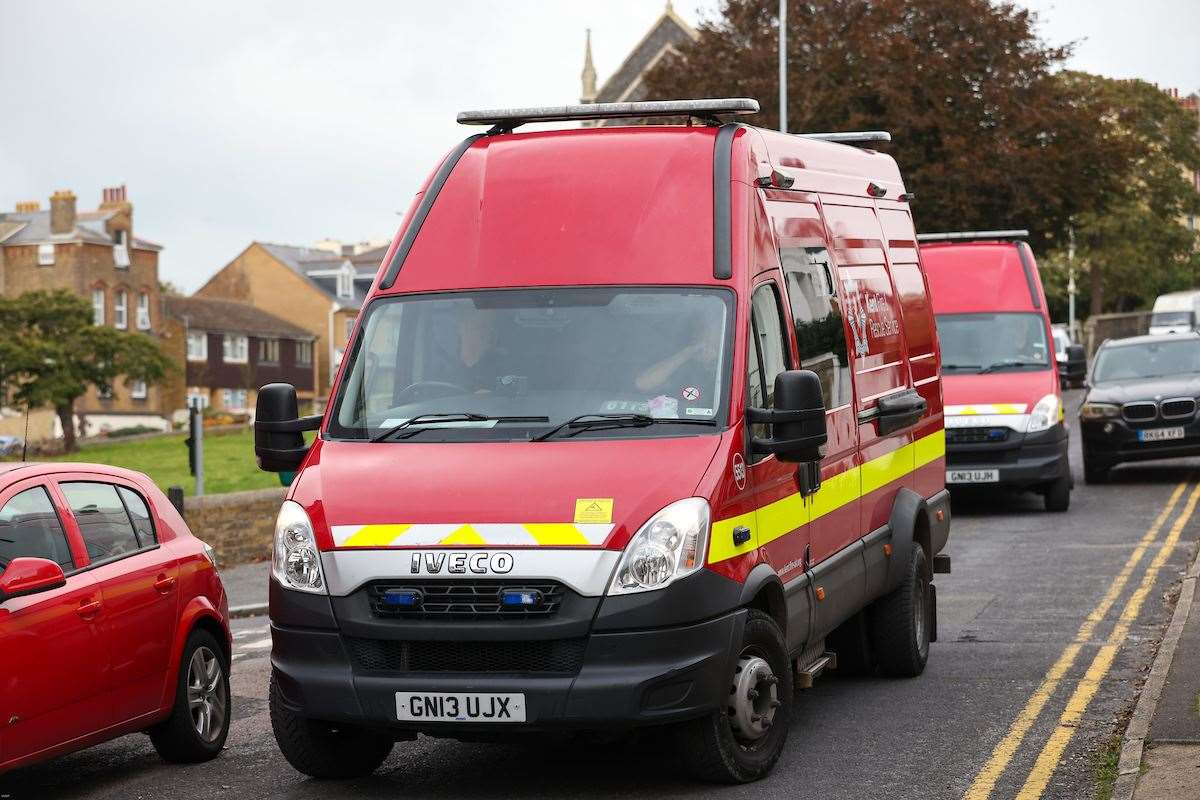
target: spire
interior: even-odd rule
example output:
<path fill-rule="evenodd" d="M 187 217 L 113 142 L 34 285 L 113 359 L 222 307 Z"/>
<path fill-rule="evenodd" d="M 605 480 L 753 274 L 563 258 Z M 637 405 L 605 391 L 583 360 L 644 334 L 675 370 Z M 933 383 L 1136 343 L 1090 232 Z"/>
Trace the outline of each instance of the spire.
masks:
<path fill-rule="evenodd" d="M 597 95 L 596 82 L 597 78 L 592 58 L 590 29 L 587 29 L 586 36 L 584 68 L 581 74 L 582 84 L 582 90 L 581 103 L 594 103 Z"/>

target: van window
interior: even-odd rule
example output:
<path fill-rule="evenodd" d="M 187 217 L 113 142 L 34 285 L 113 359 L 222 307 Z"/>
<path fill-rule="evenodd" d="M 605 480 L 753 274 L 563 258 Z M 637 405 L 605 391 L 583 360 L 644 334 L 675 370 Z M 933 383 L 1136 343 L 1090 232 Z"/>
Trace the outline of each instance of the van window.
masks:
<path fill-rule="evenodd" d="M 936 317 L 942 353 L 942 369 L 948 372 L 968 373 L 1017 371 L 1049 368 L 1049 351 L 1044 320 L 1041 315 L 1029 312 L 996 313 L 940 314 Z"/>
<path fill-rule="evenodd" d="M 495 417 L 549 417 L 546 422 L 489 420 L 442 424 L 422 422 L 410 437 L 396 437 L 388 441 L 525 440 L 576 416 L 588 414 L 642 414 L 664 421 L 654 425 L 581 429 L 571 434 L 580 438 L 694 435 L 708 432 L 694 422 L 716 427 L 722 424 L 727 391 L 733 296 L 728 290 L 708 288 L 567 287 L 543 289 L 507 289 L 382 298 L 372 303 L 351 352 L 352 361 L 340 386 L 328 436 L 362 440 L 417 416 L 468 412 Z"/>
<path fill-rule="evenodd" d="M 849 404 L 851 400 L 851 380 L 841 306 L 837 293 L 835 271 L 826 248 L 781 248 L 780 254 L 787 281 L 787 290 L 795 329 L 801 368 L 814 371 L 821 379 L 825 408 L 830 409 Z"/>
<path fill-rule="evenodd" d="M 14 495 L 0 510 L 0 571 L 14 558 L 29 557 L 48 559 L 55 562 L 67 572 L 75 566 L 64 531 L 55 509 L 43 487 L 36 487 Z"/>
<path fill-rule="evenodd" d="M 788 368 L 788 354 L 784 329 L 784 324 L 775 283 L 766 283 L 756 289 L 752 298 L 751 321 L 751 332 L 748 363 L 748 381 L 750 406 L 772 409 L 775 377 Z M 769 436 L 769 426 L 757 423 L 752 430 L 753 436 L 765 438 Z"/>

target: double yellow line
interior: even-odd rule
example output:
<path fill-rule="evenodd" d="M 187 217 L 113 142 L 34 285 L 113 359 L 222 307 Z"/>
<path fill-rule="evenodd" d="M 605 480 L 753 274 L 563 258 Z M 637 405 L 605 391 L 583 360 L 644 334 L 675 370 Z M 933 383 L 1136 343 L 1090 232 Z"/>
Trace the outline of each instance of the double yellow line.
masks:
<path fill-rule="evenodd" d="M 1123 609 L 1116 625 L 1078 683 L 1017 796 L 1018 800 L 1034 800 L 1041 797 L 1084 712 L 1110 669 L 1117 652 L 1137 618 L 1144 600 L 1155 584 L 1158 575 L 1176 545 L 1200 498 L 1200 482 L 1191 491 L 1182 511 Z M 1049 669 L 965 794 L 963 800 L 989 800 L 997 783 L 1049 700 L 1075 662 L 1084 644 L 1090 641 L 1097 627 L 1122 593 L 1130 578 L 1174 510 L 1187 488 L 1186 480 L 1176 486 L 1167 503 L 1130 555 L 1111 586 L 1080 627 L 1075 637 Z"/>

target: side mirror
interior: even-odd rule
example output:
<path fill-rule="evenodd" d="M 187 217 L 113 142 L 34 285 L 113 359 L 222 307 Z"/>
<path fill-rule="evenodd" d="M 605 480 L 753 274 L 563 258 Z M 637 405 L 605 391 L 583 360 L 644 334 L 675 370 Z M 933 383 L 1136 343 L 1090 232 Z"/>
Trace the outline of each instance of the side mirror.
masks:
<path fill-rule="evenodd" d="M 255 453 L 258 466 L 261 470 L 271 472 L 293 472 L 298 470 L 308 451 L 303 435 L 304 431 L 319 429 L 322 416 L 299 417 L 296 389 L 291 384 L 273 383 L 262 387 L 258 393 L 254 430 Z"/>
<path fill-rule="evenodd" d="M 754 452 L 774 454 L 780 461 L 798 463 L 818 462 L 823 457 L 827 436 L 825 412 L 821 382 L 819 376 L 811 370 L 790 370 L 777 374 L 774 387 L 774 410 L 750 408 L 747 416 L 750 422 L 772 424 L 773 431 L 771 439 L 753 439 L 751 445 Z"/>
<path fill-rule="evenodd" d="M 1069 345 L 1066 349 L 1066 377 L 1071 381 L 1080 381 L 1084 378 L 1087 368 L 1086 349 L 1081 345 Z"/>
<path fill-rule="evenodd" d="M 13 559 L 0 574 L 0 604 L 12 598 L 30 595 L 58 588 L 65 585 L 66 579 L 62 569 L 58 564 L 51 560 L 39 558 L 22 557 Z"/>

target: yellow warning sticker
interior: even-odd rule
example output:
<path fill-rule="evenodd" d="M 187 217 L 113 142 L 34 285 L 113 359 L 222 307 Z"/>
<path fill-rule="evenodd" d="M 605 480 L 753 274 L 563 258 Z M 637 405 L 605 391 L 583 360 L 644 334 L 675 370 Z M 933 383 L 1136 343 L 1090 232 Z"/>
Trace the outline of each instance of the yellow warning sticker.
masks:
<path fill-rule="evenodd" d="M 575 524 L 607 524 L 612 522 L 613 498 L 581 498 L 576 500 L 574 519 Z"/>

